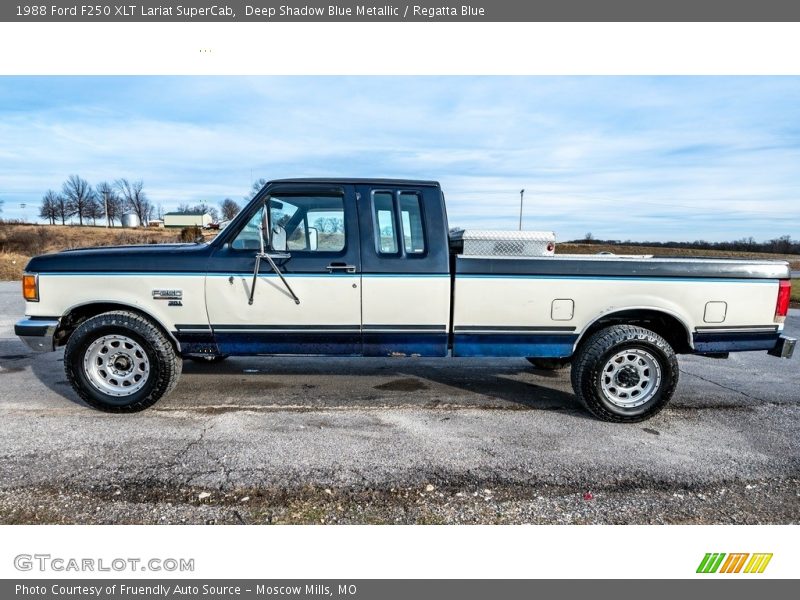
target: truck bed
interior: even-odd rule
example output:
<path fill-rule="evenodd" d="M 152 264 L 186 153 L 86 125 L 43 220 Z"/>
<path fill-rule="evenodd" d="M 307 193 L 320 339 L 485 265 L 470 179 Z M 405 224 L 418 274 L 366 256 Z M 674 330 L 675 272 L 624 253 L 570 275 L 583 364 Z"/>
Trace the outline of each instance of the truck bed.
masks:
<path fill-rule="evenodd" d="M 774 311 L 779 281 L 790 276 L 789 264 L 781 261 L 600 255 L 558 255 L 551 257 L 490 257 L 456 256 L 454 262 L 453 353 L 458 356 L 570 356 L 579 339 L 599 320 L 613 318 L 614 314 L 639 312 L 646 317 L 671 319 L 685 335 L 684 352 L 711 353 L 744 350 L 769 350 L 778 338 L 783 323 L 775 323 Z"/>

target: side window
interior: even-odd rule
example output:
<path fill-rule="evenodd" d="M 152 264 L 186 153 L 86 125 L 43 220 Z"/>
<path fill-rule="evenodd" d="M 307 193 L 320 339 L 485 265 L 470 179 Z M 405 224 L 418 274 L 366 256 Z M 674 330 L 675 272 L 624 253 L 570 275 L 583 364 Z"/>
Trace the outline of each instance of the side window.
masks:
<path fill-rule="evenodd" d="M 345 249 L 346 241 L 346 234 L 343 196 L 297 196 L 277 197 L 273 196 L 270 201 L 271 217 L 273 229 L 282 228 L 286 236 L 286 247 L 287 251 L 306 252 L 339 252 Z"/>
<path fill-rule="evenodd" d="M 317 209 L 309 210 L 307 214 L 308 230 L 312 242 L 317 238 L 315 251 L 335 252 L 343 250 L 345 246 L 345 231 L 344 210 L 342 206 L 335 210 Z"/>
<path fill-rule="evenodd" d="M 261 247 L 260 239 L 261 231 L 261 225 L 263 218 L 263 209 L 259 209 L 243 227 L 231 244 L 231 248 L 235 250 L 246 250 L 259 251 Z"/>
<path fill-rule="evenodd" d="M 284 197 L 272 196 L 269 201 L 270 220 L 274 247 L 278 239 L 285 240 L 285 249 L 291 252 L 339 252 L 344 250 L 346 242 L 344 200 L 342 196 L 299 196 L 291 195 Z M 233 250 L 259 250 L 261 246 L 259 238 L 261 225 L 265 226 L 263 209 L 259 209 L 243 227 L 231 244 Z"/>
<path fill-rule="evenodd" d="M 419 194 L 412 192 L 400 192 L 399 199 L 404 246 L 406 254 L 420 254 L 425 252 L 425 241 L 420 198 Z"/>
<path fill-rule="evenodd" d="M 393 202 L 393 196 L 391 192 L 374 192 L 372 197 L 373 201 L 374 224 L 374 228 L 377 234 L 377 240 L 378 252 L 384 254 L 396 254 L 398 251 L 398 239 Z"/>

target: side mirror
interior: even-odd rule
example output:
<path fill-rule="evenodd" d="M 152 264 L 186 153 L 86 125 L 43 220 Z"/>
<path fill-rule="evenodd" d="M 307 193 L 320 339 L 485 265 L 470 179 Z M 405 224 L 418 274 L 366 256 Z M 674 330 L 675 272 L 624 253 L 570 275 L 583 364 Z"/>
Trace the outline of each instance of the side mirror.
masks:
<path fill-rule="evenodd" d="M 287 252 L 287 239 L 286 230 L 281 226 L 277 225 L 272 227 L 271 234 L 270 236 L 272 249 L 277 252 Z"/>
<path fill-rule="evenodd" d="M 308 227 L 308 246 L 310 251 L 318 251 L 318 246 L 319 232 L 317 228 L 313 227 Z"/>

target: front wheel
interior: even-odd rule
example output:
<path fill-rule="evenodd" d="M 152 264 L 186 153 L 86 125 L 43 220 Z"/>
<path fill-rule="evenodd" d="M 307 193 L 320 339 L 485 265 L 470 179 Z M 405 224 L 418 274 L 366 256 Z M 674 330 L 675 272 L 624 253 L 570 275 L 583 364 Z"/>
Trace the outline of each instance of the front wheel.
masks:
<path fill-rule="evenodd" d="M 115 311 L 101 314 L 86 320 L 71 335 L 65 349 L 65 369 L 68 380 L 80 397 L 92 407 L 109 412 L 137 412 L 149 407 L 174 388 L 181 373 L 182 362 L 169 340 L 152 322 L 138 314 L 125 311 Z"/>
<path fill-rule="evenodd" d="M 613 422 L 638 422 L 648 419 L 663 409 L 673 395 L 678 382 L 679 370 L 676 356 L 668 342 L 656 333 L 641 327 L 629 325 L 615 325 L 597 332 L 582 344 L 576 353 L 571 372 L 572 386 L 577 396 L 591 413 L 602 420 Z"/>

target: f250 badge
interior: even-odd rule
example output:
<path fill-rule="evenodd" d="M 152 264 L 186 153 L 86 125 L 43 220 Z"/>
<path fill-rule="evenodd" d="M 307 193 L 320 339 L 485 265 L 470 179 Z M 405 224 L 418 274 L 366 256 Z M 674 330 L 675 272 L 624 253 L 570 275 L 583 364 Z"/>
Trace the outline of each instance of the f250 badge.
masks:
<path fill-rule="evenodd" d="M 155 300 L 169 300 L 168 306 L 182 306 L 182 290 L 176 289 L 154 289 L 152 292 L 152 298 Z"/>

